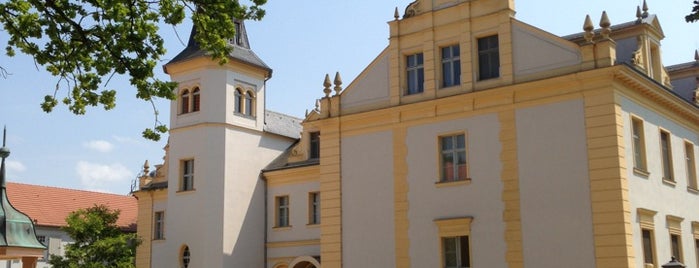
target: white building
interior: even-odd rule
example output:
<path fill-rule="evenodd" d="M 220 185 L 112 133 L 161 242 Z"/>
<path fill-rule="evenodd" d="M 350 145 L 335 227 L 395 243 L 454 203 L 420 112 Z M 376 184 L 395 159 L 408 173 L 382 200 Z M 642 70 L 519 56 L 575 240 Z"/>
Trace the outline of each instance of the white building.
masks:
<path fill-rule="evenodd" d="M 302 120 L 264 111 L 264 83 L 272 71 L 250 51 L 242 23 L 230 63 L 220 67 L 192 43 L 164 68 L 179 84 L 179 100 L 172 102 L 171 131 L 165 161 L 152 175 L 140 178 L 138 232 L 145 240 L 137 255 L 137 267 L 258 267 L 275 268 L 344 267 L 659 267 L 674 256 L 690 267 L 699 266 L 699 197 L 696 169 L 699 146 L 699 108 L 695 99 L 699 85 L 699 55 L 693 62 L 664 68 L 660 48 L 663 32 L 656 16 L 639 7 L 635 20 L 611 26 L 605 13 L 598 28 L 587 18 L 582 33 L 559 37 L 515 19 L 512 0 L 417 0 L 390 21 L 389 44 L 345 90 L 338 76 L 333 82 L 327 76 L 319 106 Z"/>

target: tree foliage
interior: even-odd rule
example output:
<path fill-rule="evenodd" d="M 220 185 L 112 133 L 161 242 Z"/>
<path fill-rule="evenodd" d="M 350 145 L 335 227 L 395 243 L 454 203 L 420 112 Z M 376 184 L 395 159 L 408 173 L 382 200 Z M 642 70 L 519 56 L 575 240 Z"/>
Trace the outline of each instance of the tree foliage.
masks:
<path fill-rule="evenodd" d="M 692 22 L 699 21 L 699 0 L 695 0 L 694 2 L 693 0 L 694 7 L 692 8 L 692 12 L 688 15 L 685 18 L 687 22 Z"/>
<path fill-rule="evenodd" d="M 36 63 L 57 78 L 53 95 L 46 95 L 41 106 L 44 111 L 49 112 L 61 102 L 68 106 L 69 110 L 75 114 L 85 114 L 87 106 L 101 106 L 108 110 L 116 106 L 116 92 L 125 90 L 109 88 L 108 81 L 115 75 L 127 75 L 136 90 L 136 97 L 153 103 L 153 98 L 175 99 L 175 83 L 154 78 L 154 68 L 159 67 L 159 61 L 165 53 L 163 38 L 158 35 L 158 25 L 162 23 L 176 25 L 182 23 L 187 13 L 191 14 L 193 23 L 199 30 L 195 38 L 203 49 L 208 50 L 213 58 L 224 64 L 232 47 L 226 42 L 236 34 L 233 19 L 261 19 L 265 12 L 261 7 L 267 0 L 249 0 L 249 6 L 242 4 L 237 0 L 50 0 L 0 0 L 0 23 L 9 37 L 5 53 L 11 57 L 18 51 L 34 57 Z M 144 137 L 155 140 L 160 139 L 160 133 L 167 132 L 167 127 L 158 121 L 156 109 L 155 125 L 143 132 Z M 66 93 L 65 97 L 57 97 L 62 90 Z"/>
<path fill-rule="evenodd" d="M 116 224 L 119 214 L 119 210 L 112 210 L 103 205 L 96 205 L 90 208 L 83 209 L 73 212 L 66 218 L 67 226 L 63 228 L 75 242 L 66 246 L 65 257 L 51 255 L 49 262 L 54 268 L 103 268 L 110 267 L 127 268 L 134 267 L 135 254 L 136 248 L 139 243 L 135 234 L 123 233 Z"/>

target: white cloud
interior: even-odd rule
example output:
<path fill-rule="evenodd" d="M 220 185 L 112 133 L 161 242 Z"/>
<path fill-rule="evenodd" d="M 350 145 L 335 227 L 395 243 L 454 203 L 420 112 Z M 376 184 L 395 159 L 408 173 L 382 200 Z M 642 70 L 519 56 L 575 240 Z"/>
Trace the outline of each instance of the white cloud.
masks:
<path fill-rule="evenodd" d="M 84 142 L 83 145 L 84 147 L 95 150 L 99 152 L 106 153 L 111 151 L 115 147 L 110 142 L 102 140 L 96 140 L 92 141 Z"/>
<path fill-rule="evenodd" d="M 138 144 L 142 141 L 140 140 L 132 137 L 128 137 L 118 136 L 115 135 L 111 137 L 119 143 L 132 144 Z"/>
<path fill-rule="evenodd" d="M 98 189 L 108 184 L 116 182 L 128 182 L 133 176 L 130 170 L 123 165 L 119 163 L 108 165 L 87 162 L 85 161 L 79 161 L 76 166 L 76 171 L 80 180 L 84 187 L 92 189 Z"/>
<path fill-rule="evenodd" d="M 9 173 L 10 172 L 23 172 L 27 169 L 25 165 L 22 162 L 10 160 L 6 160 L 6 167 Z"/>

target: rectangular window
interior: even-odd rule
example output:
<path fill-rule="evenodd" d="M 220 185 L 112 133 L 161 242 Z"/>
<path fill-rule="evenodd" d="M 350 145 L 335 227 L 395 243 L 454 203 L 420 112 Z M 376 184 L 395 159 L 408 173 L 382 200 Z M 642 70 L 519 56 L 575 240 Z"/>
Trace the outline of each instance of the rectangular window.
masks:
<path fill-rule="evenodd" d="M 642 232 L 642 239 L 643 251 L 644 263 L 647 264 L 654 264 L 654 260 L 653 249 L 654 241 L 653 234 L 651 230 L 643 229 Z"/>
<path fill-rule="evenodd" d="M 192 159 L 181 161 L 182 167 L 181 169 L 182 175 L 180 187 L 180 191 L 189 191 L 195 189 L 193 188 L 194 176 L 194 162 L 195 161 Z"/>
<path fill-rule="evenodd" d="M 308 224 L 319 224 L 320 222 L 320 193 L 318 192 L 311 192 L 313 193 L 309 193 L 308 205 L 309 213 L 309 219 Z"/>
<path fill-rule="evenodd" d="M 688 187 L 692 189 L 697 189 L 696 167 L 694 155 L 694 145 L 689 142 L 685 142 L 685 155 L 687 175 Z"/>
<path fill-rule="evenodd" d="M 695 253 L 697 261 L 697 264 L 699 264 L 699 239 L 695 239 Z"/>
<path fill-rule="evenodd" d="M 153 227 L 154 225 L 153 235 L 153 239 L 156 240 L 160 240 L 164 239 L 164 213 L 163 211 L 159 211 L 154 213 L 154 222 Z"/>
<path fill-rule="evenodd" d="M 311 132 L 310 135 L 310 158 L 313 159 L 318 159 L 320 156 L 320 133 L 318 132 Z"/>
<path fill-rule="evenodd" d="M 443 244 L 444 264 L 444 268 L 461 268 L 470 267 L 469 240 L 469 236 L 459 236 L 455 237 L 443 237 L 442 240 Z"/>
<path fill-rule="evenodd" d="M 423 57 L 423 53 L 419 53 L 407 56 L 406 60 L 407 62 L 406 66 L 407 74 L 407 91 L 404 93 L 407 95 L 422 93 L 424 89 L 424 76 Z"/>
<path fill-rule="evenodd" d="M 241 23 L 239 22 L 234 22 L 235 30 L 234 44 L 237 45 L 242 46 L 244 45 L 242 39 L 242 30 Z"/>
<path fill-rule="evenodd" d="M 633 141 L 632 148 L 633 146 L 634 168 L 639 170 L 646 171 L 646 163 L 645 148 L 644 133 L 643 120 L 636 118 L 632 118 L 632 135 Z"/>
<path fill-rule="evenodd" d="M 668 132 L 661 130 L 660 133 L 661 156 L 663 171 L 663 179 L 670 181 L 674 181 L 673 174 L 672 156 L 671 145 L 671 140 L 670 135 Z"/>
<path fill-rule="evenodd" d="M 683 259 L 681 247 L 681 236 L 677 234 L 670 234 L 670 243 L 672 256 L 674 256 L 675 257 L 677 261 L 682 262 Z"/>
<path fill-rule="evenodd" d="M 499 49 L 498 38 L 497 34 L 492 36 L 485 37 L 477 39 L 478 53 L 479 75 L 479 80 L 484 80 L 499 77 L 499 70 L 500 66 L 499 59 Z"/>
<path fill-rule="evenodd" d="M 42 235 L 37 235 L 36 237 L 38 241 L 39 242 L 43 244 L 45 244 L 46 240 L 46 236 Z"/>
<path fill-rule="evenodd" d="M 457 134 L 459 135 L 445 136 L 440 138 L 441 156 L 440 162 L 441 164 L 441 177 L 440 181 L 443 182 L 463 180 L 467 180 L 466 152 L 465 145 L 465 134 Z"/>
<path fill-rule="evenodd" d="M 277 218 L 276 223 L 276 227 L 286 227 L 290 226 L 289 223 L 289 197 L 287 196 L 279 196 L 277 197 L 276 198 L 276 216 Z"/>
<path fill-rule="evenodd" d="M 441 49 L 442 57 L 442 87 L 448 87 L 455 86 L 460 84 L 461 69 L 460 68 L 460 52 L 459 45 L 452 45 L 454 46 L 445 47 Z"/>

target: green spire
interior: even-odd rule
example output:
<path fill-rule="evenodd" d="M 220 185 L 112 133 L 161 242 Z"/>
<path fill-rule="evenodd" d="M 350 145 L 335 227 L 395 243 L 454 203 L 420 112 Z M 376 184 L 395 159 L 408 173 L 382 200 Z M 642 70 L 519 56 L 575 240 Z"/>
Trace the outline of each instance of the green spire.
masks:
<path fill-rule="evenodd" d="M 6 126 L 3 131 L 3 143 L 0 149 L 0 156 L 2 159 L 0 165 L 0 247 L 30 248 L 31 249 L 45 249 L 46 247 L 37 240 L 33 223 L 27 215 L 15 209 L 8 200 L 6 189 L 6 181 L 5 160 L 10 154 L 10 150 L 6 147 Z"/>

